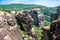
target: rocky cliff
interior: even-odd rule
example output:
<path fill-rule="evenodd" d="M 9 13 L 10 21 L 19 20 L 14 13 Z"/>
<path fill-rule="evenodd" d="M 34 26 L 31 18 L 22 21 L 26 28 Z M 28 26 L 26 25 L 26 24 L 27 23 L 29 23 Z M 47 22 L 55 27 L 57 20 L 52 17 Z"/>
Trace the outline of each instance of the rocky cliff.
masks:
<path fill-rule="evenodd" d="M 6 14 L 5 12 L 5 14 L 1 12 L 0 13 L 0 40 L 23 40 L 20 30 L 18 27 L 15 16 L 15 14 L 8 14 L 10 13 Z"/>
<path fill-rule="evenodd" d="M 44 19 L 43 19 L 43 14 L 40 12 L 41 10 L 39 8 L 35 8 L 31 10 L 23 10 L 23 11 L 19 11 L 19 12 L 12 12 L 12 13 L 7 13 L 7 12 L 0 11 L 0 40 L 26 40 L 23 34 L 21 34 L 21 31 L 25 31 L 29 37 L 29 40 L 38 40 L 38 38 L 35 29 L 33 28 L 33 25 L 37 26 L 39 28 L 43 27 L 44 26 Z M 18 26 L 18 25 L 20 25 Z M 20 31 L 20 30 L 22 30 Z M 19 27 L 20 26 L 20 27 Z"/>

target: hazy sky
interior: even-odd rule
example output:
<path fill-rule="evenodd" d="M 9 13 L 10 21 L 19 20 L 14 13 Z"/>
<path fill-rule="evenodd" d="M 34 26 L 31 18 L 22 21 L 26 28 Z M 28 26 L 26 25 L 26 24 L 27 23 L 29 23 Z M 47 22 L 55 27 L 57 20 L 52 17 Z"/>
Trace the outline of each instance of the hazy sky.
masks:
<path fill-rule="evenodd" d="M 29 4 L 33 4 L 42 5 L 50 7 L 59 6 L 60 4 L 60 0 L 0 0 L 0 4 L 7 4 L 18 3 Z"/>

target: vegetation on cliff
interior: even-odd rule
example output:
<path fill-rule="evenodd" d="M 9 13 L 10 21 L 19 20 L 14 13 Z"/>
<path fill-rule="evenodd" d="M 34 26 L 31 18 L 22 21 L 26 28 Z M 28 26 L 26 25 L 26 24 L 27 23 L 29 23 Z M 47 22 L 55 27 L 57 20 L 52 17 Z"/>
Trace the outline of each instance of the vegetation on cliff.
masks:
<path fill-rule="evenodd" d="M 48 7 L 42 6 L 41 5 L 34 5 L 34 4 L 10 4 L 10 5 L 0 5 L 0 9 L 1 11 L 6 11 L 6 12 L 11 13 L 11 11 L 15 10 L 15 11 L 18 11 L 19 10 L 20 11 L 20 10 L 29 10 L 33 8 L 40 8 L 42 13 L 43 13 L 44 16 L 44 20 L 45 22 L 44 22 L 45 24 L 44 25 L 46 26 L 50 24 L 50 15 L 51 15 L 51 13 L 53 10 L 54 12 L 57 11 L 55 9 L 54 10 L 52 9 L 52 11 L 51 11 L 51 9 L 49 9 Z M 25 40 L 30 40 L 29 35 L 27 34 L 27 32 L 26 32 L 26 25 L 22 23 L 24 21 L 17 19 L 18 20 L 18 23 L 21 23 L 19 25 L 21 25 L 19 27 L 21 29 L 23 37 L 24 36 Z M 37 36 L 37 38 L 38 40 L 41 40 L 41 37 L 42 37 L 42 30 L 37 27 L 34 24 L 33 27 Z M 19 21 L 21 21 L 19 22 Z M 22 30 L 23 30 L 23 31 Z"/>
<path fill-rule="evenodd" d="M 56 9 L 49 7 L 41 6 L 41 5 L 29 4 L 10 4 L 6 5 L 0 5 L 0 11 L 2 7 L 3 11 L 11 12 L 9 11 L 12 10 L 16 10 L 14 11 L 21 10 L 29 10 L 33 8 L 40 8 L 42 13 L 44 14 L 44 19 L 46 24 L 45 25 L 45 26 L 49 25 L 50 21 L 50 16 L 52 12 L 56 12 Z"/>

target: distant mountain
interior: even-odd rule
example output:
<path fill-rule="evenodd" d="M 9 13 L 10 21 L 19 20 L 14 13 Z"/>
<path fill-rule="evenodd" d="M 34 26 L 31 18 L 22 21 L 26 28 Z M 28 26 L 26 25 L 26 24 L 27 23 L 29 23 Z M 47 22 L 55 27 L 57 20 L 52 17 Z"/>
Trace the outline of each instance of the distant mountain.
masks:
<path fill-rule="evenodd" d="M 0 5 L 0 9 L 2 7 L 6 9 L 17 10 L 21 10 L 28 9 L 37 8 L 38 7 L 39 8 L 46 7 L 44 6 L 32 4 L 8 4 L 6 5 Z"/>
<path fill-rule="evenodd" d="M 50 17 L 51 13 L 57 12 L 55 11 L 57 10 L 53 7 L 48 7 L 40 5 L 30 4 L 10 4 L 6 5 L 0 5 L 0 8 L 2 8 L 10 10 L 29 10 L 33 8 L 40 8 L 42 13 L 44 14 L 45 26 L 49 24 L 50 22 Z"/>
<path fill-rule="evenodd" d="M 57 11 L 56 12 L 57 7 L 49 7 L 50 13 L 56 13 Z"/>

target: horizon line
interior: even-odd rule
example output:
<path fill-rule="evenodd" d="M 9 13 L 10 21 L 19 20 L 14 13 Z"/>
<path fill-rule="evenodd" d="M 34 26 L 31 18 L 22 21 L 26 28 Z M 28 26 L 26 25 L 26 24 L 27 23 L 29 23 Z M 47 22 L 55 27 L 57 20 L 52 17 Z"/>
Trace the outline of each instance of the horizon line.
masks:
<path fill-rule="evenodd" d="M 11 3 L 9 4 L 0 4 L 1 5 L 6 5 L 17 4 L 23 4 L 25 3 Z M 56 6 L 45 6 L 48 7 L 58 7 Z M 31 5 L 40 5 L 38 4 L 29 4 Z M 40 6 L 44 6 L 46 5 L 42 5 Z M 28 5 L 28 4 L 24 4 L 26 5 Z M 59 4 L 58 6 L 60 6 Z"/>

